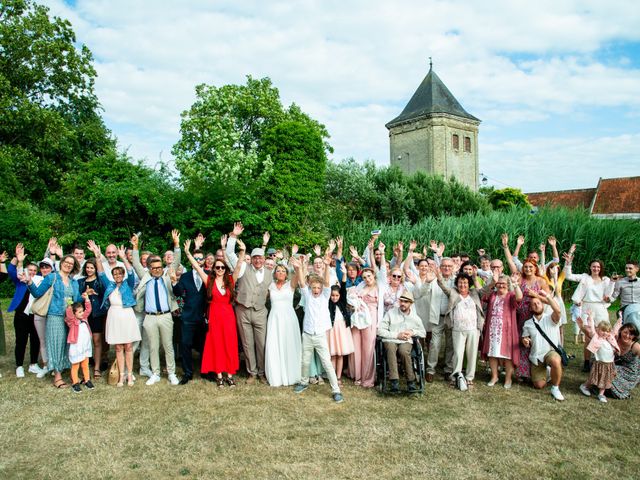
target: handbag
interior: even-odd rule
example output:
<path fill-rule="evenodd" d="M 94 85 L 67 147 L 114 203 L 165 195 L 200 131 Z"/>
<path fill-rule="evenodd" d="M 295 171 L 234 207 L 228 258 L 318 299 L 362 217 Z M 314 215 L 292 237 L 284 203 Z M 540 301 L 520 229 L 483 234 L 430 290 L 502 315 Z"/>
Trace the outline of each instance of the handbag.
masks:
<path fill-rule="evenodd" d="M 569 361 L 569 357 L 568 355 L 562 346 L 556 346 L 548 337 L 542 330 L 536 321 L 534 319 L 533 323 L 538 331 L 545 339 L 554 350 L 560 355 L 562 364 L 564 367 L 568 366 Z"/>
<path fill-rule="evenodd" d="M 119 381 L 120 374 L 119 369 L 117 364 L 117 360 L 114 360 L 114 361 L 109 370 L 108 377 L 108 384 L 111 385 L 116 385 Z"/>
<path fill-rule="evenodd" d="M 44 317 L 47 315 L 52 300 L 54 289 L 54 287 L 57 277 L 53 272 L 54 278 L 50 288 L 40 297 L 34 300 L 31 309 L 32 313 L 39 316 Z"/>

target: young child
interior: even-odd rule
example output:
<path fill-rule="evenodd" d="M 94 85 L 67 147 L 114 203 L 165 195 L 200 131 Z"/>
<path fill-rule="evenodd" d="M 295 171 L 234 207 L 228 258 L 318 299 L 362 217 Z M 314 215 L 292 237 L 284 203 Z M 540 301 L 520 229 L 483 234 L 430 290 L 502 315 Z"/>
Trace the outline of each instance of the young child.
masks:
<path fill-rule="evenodd" d="M 354 345 L 350 327 L 350 314 L 347 307 L 346 276 L 346 269 L 345 269 L 340 286 L 335 285 L 331 287 L 331 291 L 329 305 L 329 310 L 332 327 L 328 334 L 328 339 L 331 361 L 335 369 L 339 385 L 341 385 L 341 378 L 343 367 L 343 357 L 354 352 Z"/>
<path fill-rule="evenodd" d="M 317 353 L 326 372 L 332 388 L 333 401 L 340 404 L 344 400 L 339 387 L 336 374 L 331 362 L 327 338 L 327 331 L 331 329 L 331 324 L 329 311 L 330 287 L 330 272 L 328 267 L 331 261 L 330 253 L 323 258 L 326 265 L 323 279 L 314 275 L 310 276 L 307 287 L 304 275 L 300 274 L 301 265 L 298 259 L 293 259 L 292 263 L 297 270 L 301 291 L 305 304 L 305 314 L 303 322 L 302 347 L 302 377 L 300 382 L 294 389 L 294 393 L 302 393 L 309 387 L 309 367 L 313 353 Z"/>
<path fill-rule="evenodd" d="M 598 388 L 598 400 L 605 404 L 607 400 L 604 394 L 605 390 L 611 388 L 613 378 L 615 378 L 616 372 L 614 364 L 614 355 L 619 349 L 616 338 L 618 332 L 622 324 L 622 319 L 619 317 L 613 329 L 608 321 L 604 320 L 600 321 L 594 331 L 592 324 L 591 314 L 589 313 L 585 324 L 580 317 L 578 320 L 578 324 L 583 331 L 591 338 L 587 348 L 594 356 L 594 361 L 587 381 L 579 387 L 581 392 L 586 396 L 591 396 L 590 389 L 591 386 Z"/>
<path fill-rule="evenodd" d="M 81 393 L 81 389 L 78 374 L 79 367 L 81 366 L 84 379 L 82 383 L 88 389 L 94 388 L 89 375 L 89 359 L 92 355 L 92 334 L 89 326 L 88 319 L 92 310 L 91 303 L 86 292 L 83 293 L 84 303 L 76 302 L 70 305 L 66 311 L 65 321 L 69 328 L 67 343 L 69 343 L 69 359 L 72 365 L 71 368 L 72 391 L 76 393 Z"/>
<path fill-rule="evenodd" d="M 583 331 L 579 328 L 578 320 L 582 315 L 582 311 L 581 306 L 574 304 L 570 307 L 571 319 L 574 324 L 575 340 L 575 344 L 581 344 L 585 343 L 585 335 Z"/>

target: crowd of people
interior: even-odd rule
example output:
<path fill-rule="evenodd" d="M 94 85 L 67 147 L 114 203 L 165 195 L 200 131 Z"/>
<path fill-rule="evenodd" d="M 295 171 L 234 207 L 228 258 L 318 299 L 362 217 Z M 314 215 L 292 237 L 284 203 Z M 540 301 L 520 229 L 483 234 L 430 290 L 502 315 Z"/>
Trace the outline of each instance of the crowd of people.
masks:
<path fill-rule="evenodd" d="M 579 391 L 604 403 L 609 398 L 627 399 L 640 380 L 640 286 L 637 261 L 626 261 L 625 277 L 606 277 L 603 262 L 594 258 L 587 273 L 572 272 L 575 244 L 560 258 L 554 236 L 547 239 L 553 257 L 547 262 L 545 244 L 519 259 L 525 239 L 519 236 L 512 253 L 506 233 L 501 240 L 505 262 L 479 251 L 476 259 L 465 253 L 445 253 L 445 244 L 431 241 L 419 251 L 417 241 L 397 242 L 390 253 L 375 230 L 361 255 L 354 246 L 348 246 L 348 261 L 342 237 L 331 239 L 324 250 L 317 244 L 309 254 L 300 253 L 297 245 L 281 249 L 269 248 L 270 234 L 264 233 L 262 245 L 248 250 L 241 237 L 245 227 L 238 221 L 214 253 L 204 250 L 205 239 L 201 234 L 180 244 L 180 232 L 172 231 L 173 248 L 161 255 L 140 249 L 140 235 L 133 235 L 128 246 L 108 245 L 104 250 L 92 240 L 66 254 L 53 237 L 41 261 L 28 261 L 23 244 L 18 244 L 10 261 L 6 253 L 2 253 L 0 271 L 15 284 L 15 293 L 7 311 L 14 312 L 16 377 L 25 377 L 24 357 L 29 344 L 29 372 L 41 379 L 51 373 L 55 388 L 69 387 L 62 374 L 70 368 L 71 389 L 75 394 L 94 387 L 105 371 L 115 372 L 117 388 L 135 385 L 134 354 L 138 351 L 139 373 L 150 387 L 162 380 L 161 350 L 169 384 L 186 386 L 197 372 L 220 388 L 236 388 L 242 357 L 247 375 L 242 383 L 293 387 L 294 393 L 302 393 L 312 384 L 330 383 L 333 401 L 343 402 L 342 382 L 345 375 L 362 388 L 373 388 L 380 379 L 376 364 L 376 342 L 382 342 L 390 393 L 400 392 L 403 372 L 408 393 L 419 391 L 410 353 L 417 338 L 424 348 L 424 383 L 433 383 L 439 370 L 454 388 L 473 389 L 479 357 L 489 372 L 488 388 L 497 386 L 503 374 L 503 388 L 510 389 L 514 381 L 529 383 L 539 390 L 550 384 L 550 393 L 558 402 L 565 399 L 559 388 L 568 357 L 563 347 L 572 323 L 575 343 L 583 342 L 585 380 Z M 567 310 L 562 293 L 567 281 L 578 283 Z M 610 321 L 608 306 L 619 297 L 621 306 L 615 322 Z M 108 353 L 113 345 L 116 360 L 109 370 Z M 176 358 L 181 361 L 182 377 L 177 377 Z"/>

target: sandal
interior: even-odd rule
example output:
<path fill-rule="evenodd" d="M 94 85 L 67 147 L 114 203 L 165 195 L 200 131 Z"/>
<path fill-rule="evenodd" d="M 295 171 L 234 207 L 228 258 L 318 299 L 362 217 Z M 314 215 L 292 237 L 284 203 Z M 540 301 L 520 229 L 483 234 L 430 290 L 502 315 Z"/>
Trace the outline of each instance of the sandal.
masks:
<path fill-rule="evenodd" d="M 224 379 L 221 377 L 217 377 L 216 382 L 218 387 L 224 387 Z"/>
<path fill-rule="evenodd" d="M 65 388 L 69 387 L 68 386 L 63 379 L 59 379 L 55 381 L 54 380 L 53 386 L 58 389 Z"/>
<path fill-rule="evenodd" d="M 94 379 L 100 379 L 102 377 L 101 372 L 100 370 L 96 369 L 94 369 Z"/>
<path fill-rule="evenodd" d="M 230 387 L 236 387 L 236 384 L 233 378 L 231 377 L 227 377 L 226 380 L 227 385 Z"/>

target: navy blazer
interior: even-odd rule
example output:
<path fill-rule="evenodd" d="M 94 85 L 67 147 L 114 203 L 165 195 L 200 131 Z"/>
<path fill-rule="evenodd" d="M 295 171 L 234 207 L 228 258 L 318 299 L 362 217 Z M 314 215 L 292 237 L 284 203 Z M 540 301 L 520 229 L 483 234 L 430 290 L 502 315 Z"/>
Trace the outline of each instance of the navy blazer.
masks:
<path fill-rule="evenodd" d="M 193 269 L 182 274 L 177 284 L 173 287 L 173 291 L 176 296 L 180 296 L 184 298 L 184 303 L 181 315 L 182 322 L 199 323 L 203 321 L 205 317 L 207 304 L 207 288 L 203 281 L 200 291 L 197 290 L 193 276 L 194 274 Z"/>

